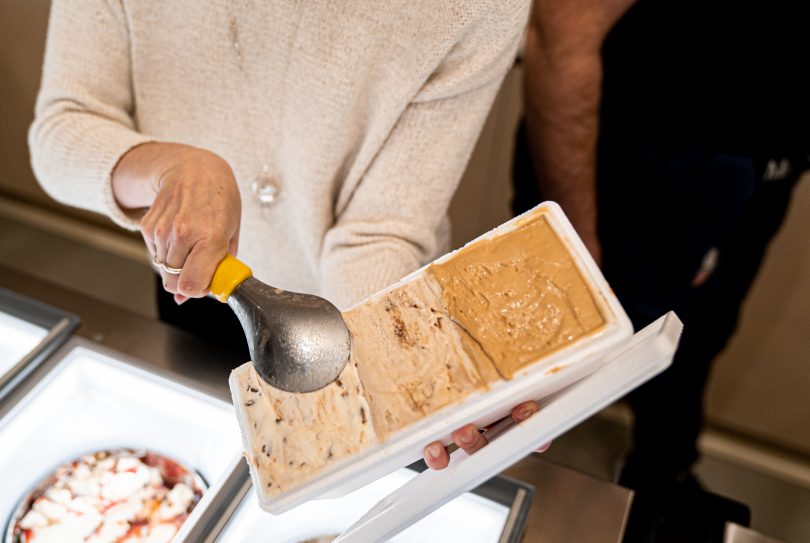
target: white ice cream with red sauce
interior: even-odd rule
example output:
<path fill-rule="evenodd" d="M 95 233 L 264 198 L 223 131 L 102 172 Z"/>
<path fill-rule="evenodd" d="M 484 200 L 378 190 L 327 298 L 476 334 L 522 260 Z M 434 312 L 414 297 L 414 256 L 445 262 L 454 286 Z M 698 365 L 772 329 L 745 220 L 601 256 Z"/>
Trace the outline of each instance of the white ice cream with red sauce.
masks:
<path fill-rule="evenodd" d="M 169 543 L 201 497 L 203 490 L 187 470 L 171 460 L 156 454 L 126 452 L 102 452 L 84 456 L 59 468 L 46 486 L 42 488 L 16 526 L 15 533 L 19 541 L 26 543 L 137 543 Z"/>

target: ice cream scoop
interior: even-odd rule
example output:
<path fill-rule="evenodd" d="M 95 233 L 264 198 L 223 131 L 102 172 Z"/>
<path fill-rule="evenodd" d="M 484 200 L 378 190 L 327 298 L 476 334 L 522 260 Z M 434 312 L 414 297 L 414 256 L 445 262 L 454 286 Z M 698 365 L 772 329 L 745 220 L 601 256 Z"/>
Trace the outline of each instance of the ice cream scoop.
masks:
<path fill-rule="evenodd" d="M 336 379 L 347 363 L 350 353 L 350 335 L 339 310 L 329 301 L 314 295 L 290 292 L 270 286 L 256 279 L 248 266 L 229 254 L 218 266 L 209 287 L 210 293 L 220 301 L 229 305 L 240 321 L 246 336 L 253 364 L 260 377 L 271 386 L 290 392 L 309 392 L 323 388 Z"/>

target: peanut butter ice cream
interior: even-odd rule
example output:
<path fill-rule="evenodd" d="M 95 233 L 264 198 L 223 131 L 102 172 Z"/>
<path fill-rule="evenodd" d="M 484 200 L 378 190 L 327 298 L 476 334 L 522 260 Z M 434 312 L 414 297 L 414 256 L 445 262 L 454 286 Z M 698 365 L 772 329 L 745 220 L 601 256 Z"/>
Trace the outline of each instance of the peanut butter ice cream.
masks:
<path fill-rule="evenodd" d="M 516 371 L 600 328 L 605 322 L 589 288 L 562 241 L 552 229 L 544 215 L 538 214 L 507 235 L 480 241 L 460 251 L 445 263 L 430 265 L 426 272 L 441 284 L 441 300 L 450 318 L 472 336 L 491 360 L 500 375 L 509 380 Z"/>
<path fill-rule="evenodd" d="M 439 264 L 430 265 L 416 277 L 372 297 L 343 314 L 352 337 L 351 359 L 338 381 L 319 391 L 305 394 L 284 393 L 263 383 L 249 363 L 237 369 L 231 377 L 231 388 L 238 391 L 244 417 L 242 429 L 249 437 L 248 462 L 259 476 L 265 493 L 271 495 L 293 488 L 339 460 L 385 442 L 393 434 L 449 406 L 458 403 L 498 381 L 511 379 L 516 373 L 548 355 L 600 329 L 606 321 L 588 285 L 566 247 L 546 219 L 545 212 L 538 210 L 509 232 L 470 245 Z"/>

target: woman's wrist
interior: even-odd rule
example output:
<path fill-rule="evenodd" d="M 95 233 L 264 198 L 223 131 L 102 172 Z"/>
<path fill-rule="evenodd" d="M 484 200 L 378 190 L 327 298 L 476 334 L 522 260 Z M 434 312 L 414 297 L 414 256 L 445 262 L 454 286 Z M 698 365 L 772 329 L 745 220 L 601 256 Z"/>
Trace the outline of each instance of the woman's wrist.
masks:
<path fill-rule="evenodd" d="M 112 190 L 117 203 L 123 208 L 130 209 L 147 208 L 151 206 L 160 188 L 161 177 L 166 170 L 170 168 L 184 155 L 200 153 L 208 154 L 209 152 L 183 144 L 173 143 L 149 142 L 134 147 L 125 153 L 121 158 L 112 173 Z"/>

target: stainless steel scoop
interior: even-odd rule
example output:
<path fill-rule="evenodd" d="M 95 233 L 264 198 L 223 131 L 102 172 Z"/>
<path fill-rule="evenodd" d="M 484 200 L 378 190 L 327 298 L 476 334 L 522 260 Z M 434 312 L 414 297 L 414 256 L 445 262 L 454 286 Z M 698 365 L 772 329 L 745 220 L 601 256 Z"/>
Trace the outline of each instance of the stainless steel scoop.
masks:
<path fill-rule="evenodd" d="M 325 299 L 312 295 L 290 292 L 269 286 L 253 277 L 250 268 L 229 254 L 218 266 L 209 288 L 212 295 L 232 308 L 242 324 L 248 343 L 253 365 L 262 379 L 272 386 L 290 392 L 310 392 L 325 387 L 337 378 L 347 363 L 350 353 L 350 335 L 339 310 Z"/>

